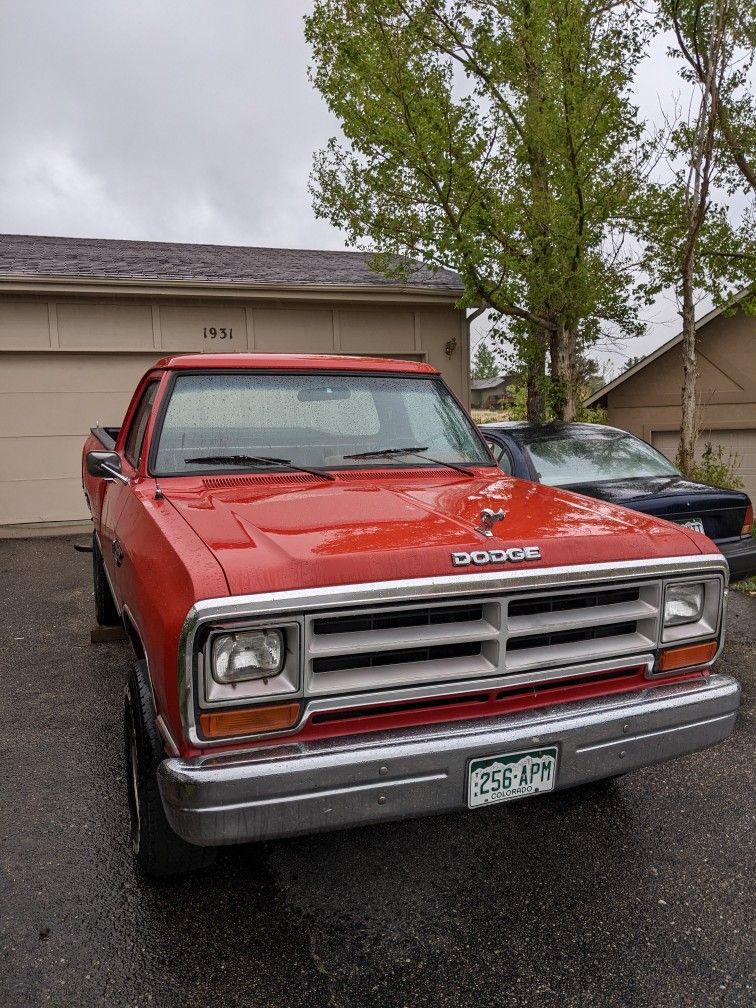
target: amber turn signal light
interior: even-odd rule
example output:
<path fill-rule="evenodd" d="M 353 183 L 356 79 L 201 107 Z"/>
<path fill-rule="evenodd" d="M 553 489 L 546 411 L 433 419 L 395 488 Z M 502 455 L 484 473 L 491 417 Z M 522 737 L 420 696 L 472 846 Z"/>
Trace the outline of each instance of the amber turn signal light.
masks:
<path fill-rule="evenodd" d="M 717 651 L 718 645 L 716 641 L 708 641 L 703 643 L 691 644 L 665 649 L 659 656 L 657 667 L 659 672 L 667 672 L 692 666 L 704 664 L 712 660 Z"/>
<path fill-rule="evenodd" d="M 200 727 L 203 735 L 209 739 L 222 738 L 279 731 L 293 727 L 299 718 L 300 706 L 297 702 L 293 703 L 230 709 L 218 712 L 200 714 Z"/>

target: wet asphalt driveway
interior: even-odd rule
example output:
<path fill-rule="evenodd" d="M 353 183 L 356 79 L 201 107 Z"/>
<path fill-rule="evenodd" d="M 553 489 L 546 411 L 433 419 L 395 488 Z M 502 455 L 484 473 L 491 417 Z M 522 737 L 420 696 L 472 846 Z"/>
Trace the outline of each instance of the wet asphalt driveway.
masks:
<path fill-rule="evenodd" d="M 4 1008 L 38 1005 L 185 1008 L 248 1006 L 256 1008 L 410 1006 L 657 1007 L 754 1005 L 754 694 L 756 599 L 732 593 L 728 647 L 720 667 L 739 676 L 744 687 L 743 713 L 735 736 L 720 747 L 602 785 L 487 810 L 221 851 L 217 866 L 197 876 L 152 886 L 134 878 L 128 847 L 121 744 L 121 693 L 131 656 L 125 644 L 88 644 L 92 615 L 88 555 L 72 552 L 73 538 L 0 543 L 2 694 L 0 705 L 0 1005 Z"/>

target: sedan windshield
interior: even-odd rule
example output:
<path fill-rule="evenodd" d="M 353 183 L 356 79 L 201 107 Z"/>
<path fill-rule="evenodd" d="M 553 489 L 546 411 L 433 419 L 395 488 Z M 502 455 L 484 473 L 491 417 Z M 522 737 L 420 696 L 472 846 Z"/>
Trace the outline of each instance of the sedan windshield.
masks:
<path fill-rule="evenodd" d="M 212 469 L 234 468 L 262 469 L 288 462 L 292 468 L 419 467 L 451 463 L 492 466 L 476 430 L 442 382 L 432 378 L 374 375 L 279 374 L 250 372 L 181 374 L 176 377 L 160 430 L 157 451 L 151 469 L 156 475 L 183 474 Z"/>
<path fill-rule="evenodd" d="M 656 476 L 680 476 L 679 471 L 663 456 L 650 446 L 630 435 L 619 434 L 599 437 L 552 437 L 530 442 L 524 446 L 540 482 L 553 486 L 565 486 L 585 483 Z"/>

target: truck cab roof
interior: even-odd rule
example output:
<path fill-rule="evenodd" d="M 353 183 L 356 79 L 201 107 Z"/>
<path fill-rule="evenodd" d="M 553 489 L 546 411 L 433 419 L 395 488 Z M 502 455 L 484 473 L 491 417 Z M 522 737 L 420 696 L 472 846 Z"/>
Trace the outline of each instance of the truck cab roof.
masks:
<path fill-rule="evenodd" d="M 440 371 L 424 362 L 355 356 L 322 354 L 250 353 L 232 353 L 185 354 L 161 358 L 154 367 L 169 370 L 237 369 L 294 370 L 319 371 L 323 370 L 372 371 L 438 375 Z"/>

